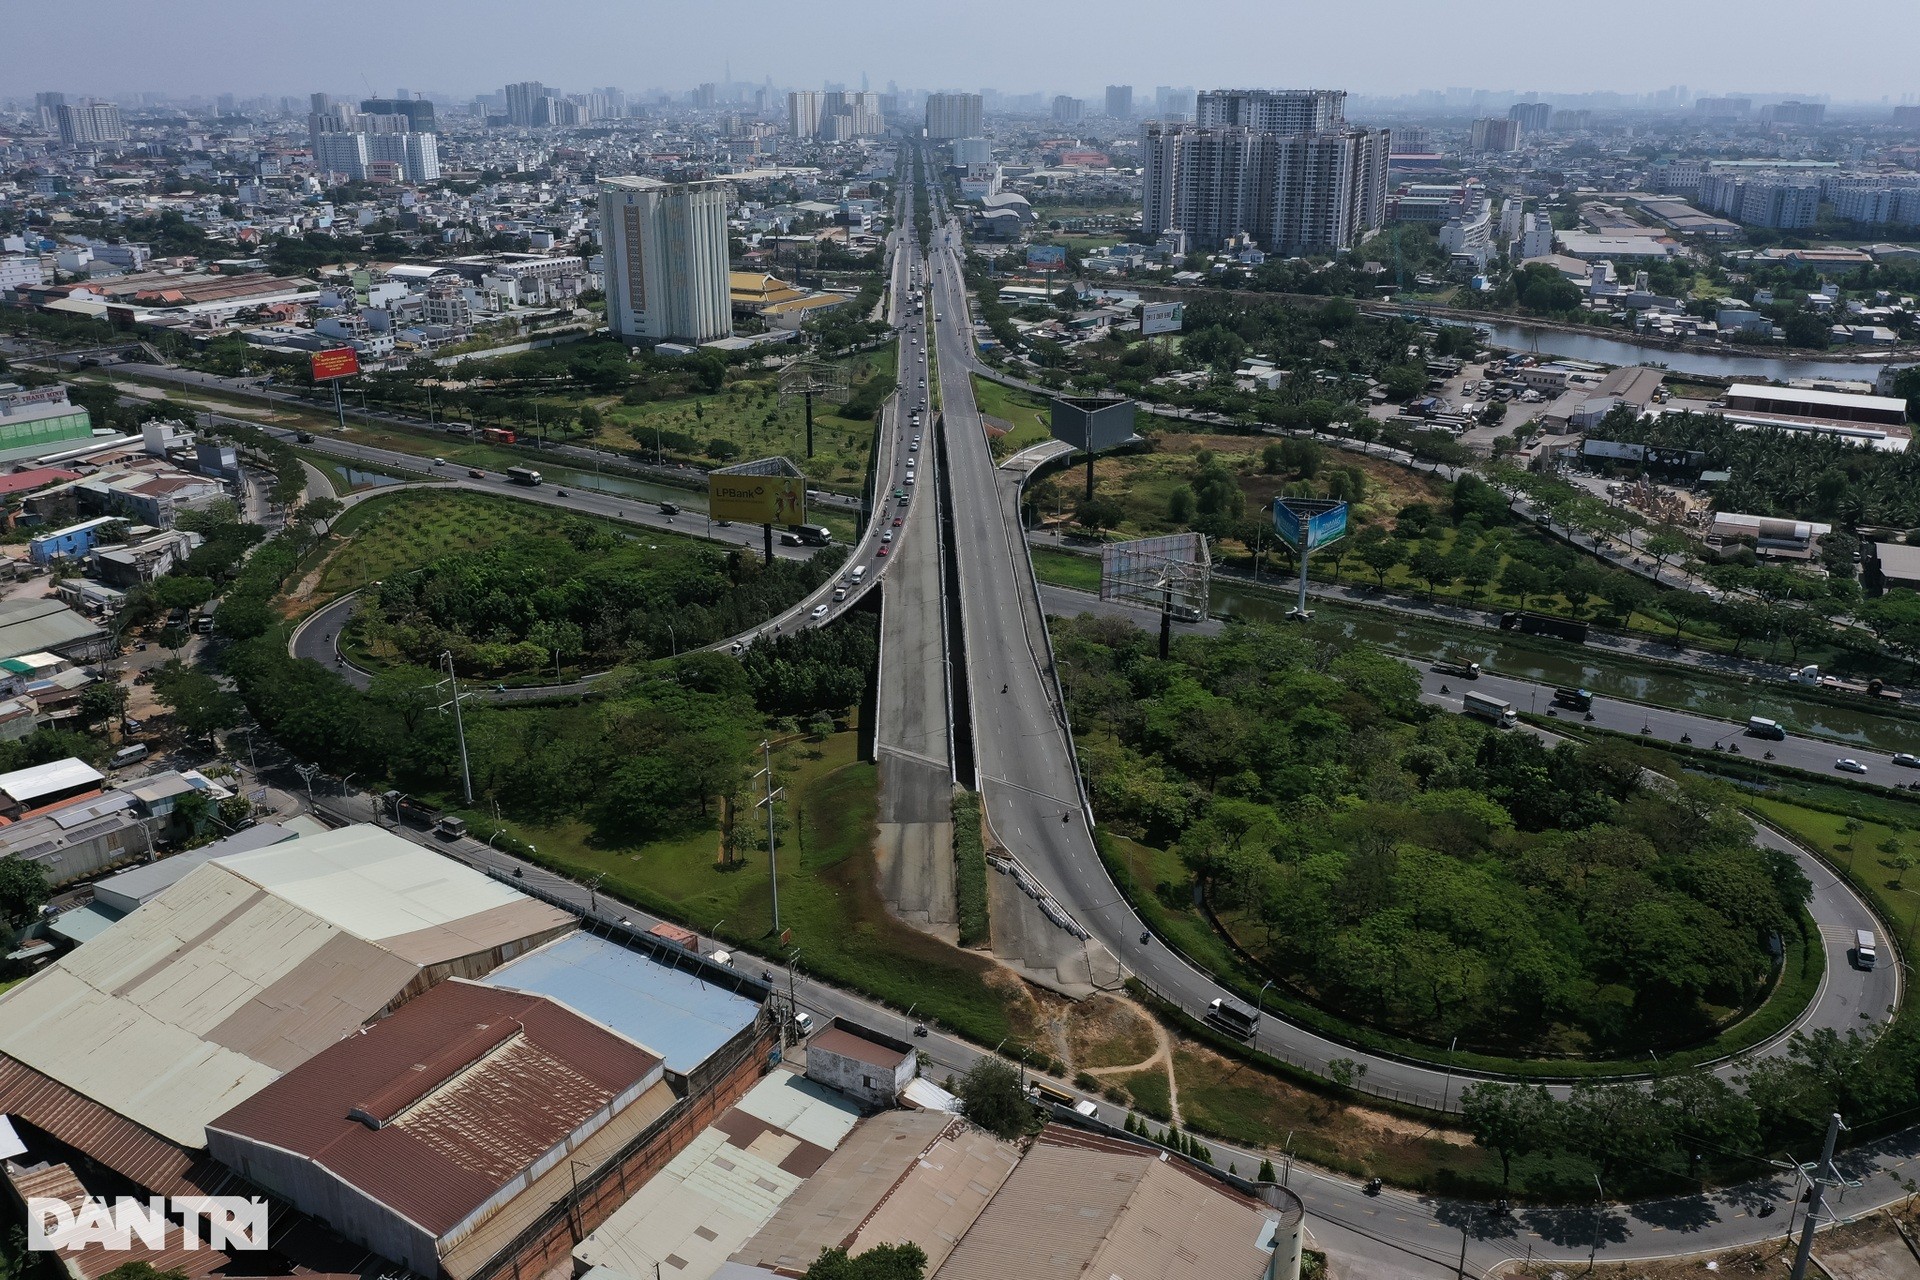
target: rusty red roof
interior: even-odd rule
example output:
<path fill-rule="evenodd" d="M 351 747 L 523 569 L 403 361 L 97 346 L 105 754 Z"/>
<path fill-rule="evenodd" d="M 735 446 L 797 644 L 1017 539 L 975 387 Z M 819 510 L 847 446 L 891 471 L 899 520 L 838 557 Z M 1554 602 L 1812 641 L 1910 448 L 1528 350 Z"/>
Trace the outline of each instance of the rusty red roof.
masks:
<path fill-rule="evenodd" d="M 616 1100 L 629 1101 L 663 1074 L 661 1059 L 548 999 L 452 979 L 407 1003 L 391 1016 L 317 1054 L 208 1125 L 209 1130 L 297 1153 L 429 1232 L 444 1235 Z"/>
<path fill-rule="evenodd" d="M 4 1054 L 0 1054 L 0 1112 L 16 1117 L 67 1146 L 120 1173 L 148 1191 L 168 1195 L 197 1195 L 217 1191 L 229 1175 L 202 1153 L 188 1151 L 63 1084 Z"/>

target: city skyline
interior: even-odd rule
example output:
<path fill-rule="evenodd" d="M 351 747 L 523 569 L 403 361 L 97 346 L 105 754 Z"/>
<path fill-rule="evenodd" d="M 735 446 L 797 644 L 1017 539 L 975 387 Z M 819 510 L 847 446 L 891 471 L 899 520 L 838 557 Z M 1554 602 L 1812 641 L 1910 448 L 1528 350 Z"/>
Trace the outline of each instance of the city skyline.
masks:
<path fill-rule="evenodd" d="M 187 0 L 161 7 L 105 0 L 86 61 L 55 69 L 29 62 L 0 69 L 0 94 L 17 97 L 54 86 L 79 94 L 286 94 L 329 85 L 342 94 L 385 92 L 397 83 L 458 98 L 531 78 L 562 85 L 615 84 L 639 90 L 683 90 L 733 71 L 738 82 L 797 87 L 894 79 L 914 89 L 1099 94 L 1104 86 L 1339 84 L 1358 97 L 1389 97 L 1464 85 L 1496 94 L 1535 92 L 1486 84 L 1493 79 L 1553 86 L 1556 93 L 1652 93 L 1678 84 L 1702 92 L 1804 95 L 1865 104 L 1911 100 L 1918 89 L 1902 55 L 1920 36 L 1920 11 L 1878 14 L 1883 37 L 1851 49 L 1846 60 L 1810 61 L 1778 32 L 1800 14 L 1781 0 L 1706 0 L 1684 7 L 1629 0 L 1608 12 L 1623 28 L 1658 30 L 1627 57 L 1532 68 L 1489 58 L 1486 32 L 1528 29 L 1547 15 L 1520 0 L 1482 0 L 1450 10 L 1444 25 L 1413 0 L 1363 0 L 1335 11 L 1304 3 L 1251 6 L 1243 0 L 1201 0 L 1183 10 L 1185 29 L 1233 32 L 1232 39 L 1179 41 L 1147 38 L 1164 13 L 1140 0 L 1118 0 L 1092 25 L 1080 14 L 988 0 L 958 10 L 917 2 L 896 6 L 857 26 L 791 20 L 778 11 L 643 8 L 601 0 L 570 9 L 567 31 L 596 34 L 530 51 L 519 30 L 527 11 L 502 0 L 431 0 L 399 10 L 354 2 L 330 9 L 324 22 L 305 9 L 242 6 L 234 0 Z M 995 38 L 1016 27 L 1028 33 L 1018 43 Z M 382 38 L 369 41 L 365 19 L 377 21 Z M 1062 63 L 1062 41 L 1070 41 L 1076 58 Z"/>

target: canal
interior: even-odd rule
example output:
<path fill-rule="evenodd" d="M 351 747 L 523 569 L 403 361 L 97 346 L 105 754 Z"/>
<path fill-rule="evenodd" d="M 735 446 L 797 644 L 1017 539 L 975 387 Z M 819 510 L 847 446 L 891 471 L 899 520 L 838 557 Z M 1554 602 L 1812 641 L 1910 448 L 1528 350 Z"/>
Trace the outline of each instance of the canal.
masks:
<path fill-rule="evenodd" d="M 1491 344 L 1509 350 L 1543 354 L 1605 365 L 1657 364 L 1673 372 L 1755 382 L 1821 379 L 1873 381 L 1885 365 L 1879 363 L 1790 358 L 1643 345 L 1609 338 L 1508 321 L 1472 321 L 1474 325 L 1488 333 Z"/>

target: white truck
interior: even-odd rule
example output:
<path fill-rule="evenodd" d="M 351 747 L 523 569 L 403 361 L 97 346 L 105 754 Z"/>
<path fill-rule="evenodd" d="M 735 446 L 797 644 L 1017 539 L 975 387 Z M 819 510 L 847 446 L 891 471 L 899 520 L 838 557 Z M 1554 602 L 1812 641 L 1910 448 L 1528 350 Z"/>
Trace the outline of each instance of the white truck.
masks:
<path fill-rule="evenodd" d="M 1469 691 L 1462 696 L 1462 713 L 1485 721 L 1501 728 L 1513 727 L 1518 721 L 1517 709 L 1510 702 L 1476 692 Z"/>
<path fill-rule="evenodd" d="M 1875 968 L 1877 959 L 1875 936 L 1871 930 L 1857 930 L 1854 951 L 1854 963 L 1859 970 L 1867 971 Z"/>

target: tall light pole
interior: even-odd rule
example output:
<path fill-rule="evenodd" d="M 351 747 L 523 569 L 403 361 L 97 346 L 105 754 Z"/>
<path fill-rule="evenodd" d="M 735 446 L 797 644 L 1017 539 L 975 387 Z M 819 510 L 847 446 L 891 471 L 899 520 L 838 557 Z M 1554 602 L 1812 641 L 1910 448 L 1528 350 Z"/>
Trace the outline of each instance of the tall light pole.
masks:
<path fill-rule="evenodd" d="M 1459 1037 L 1455 1035 L 1449 1045 L 1448 1057 L 1441 1109 L 1443 1114 L 1447 1111 L 1450 1094 L 1450 1085 L 1454 1051 Z"/>
<path fill-rule="evenodd" d="M 1260 1024 L 1263 1018 L 1263 1000 L 1265 991 L 1275 984 L 1272 980 L 1266 980 L 1256 997 L 1256 1007 L 1255 1038 L 1257 1039 Z"/>
<path fill-rule="evenodd" d="M 461 762 L 464 800 L 469 807 L 473 804 L 473 794 L 467 745 L 465 740 L 463 718 L 460 705 L 463 696 L 459 689 L 453 663 L 453 657 L 450 651 L 444 651 L 441 657 L 447 676 L 446 684 L 450 693 L 449 701 L 441 705 L 440 710 L 444 711 L 450 705 L 453 710 Z"/>
<path fill-rule="evenodd" d="M 772 932 L 777 936 L 781 931 L 779 910 L 777 872 L 777 848 L 775 834 L 774 802 L 786 789 L 774 787 L 770 741 L 763 739 L 762 746 L 765 765 L 755 778 L 764 777 L 766 792 L 764 798 L 756 803 L 766 808 L 772 903 Z"/>

